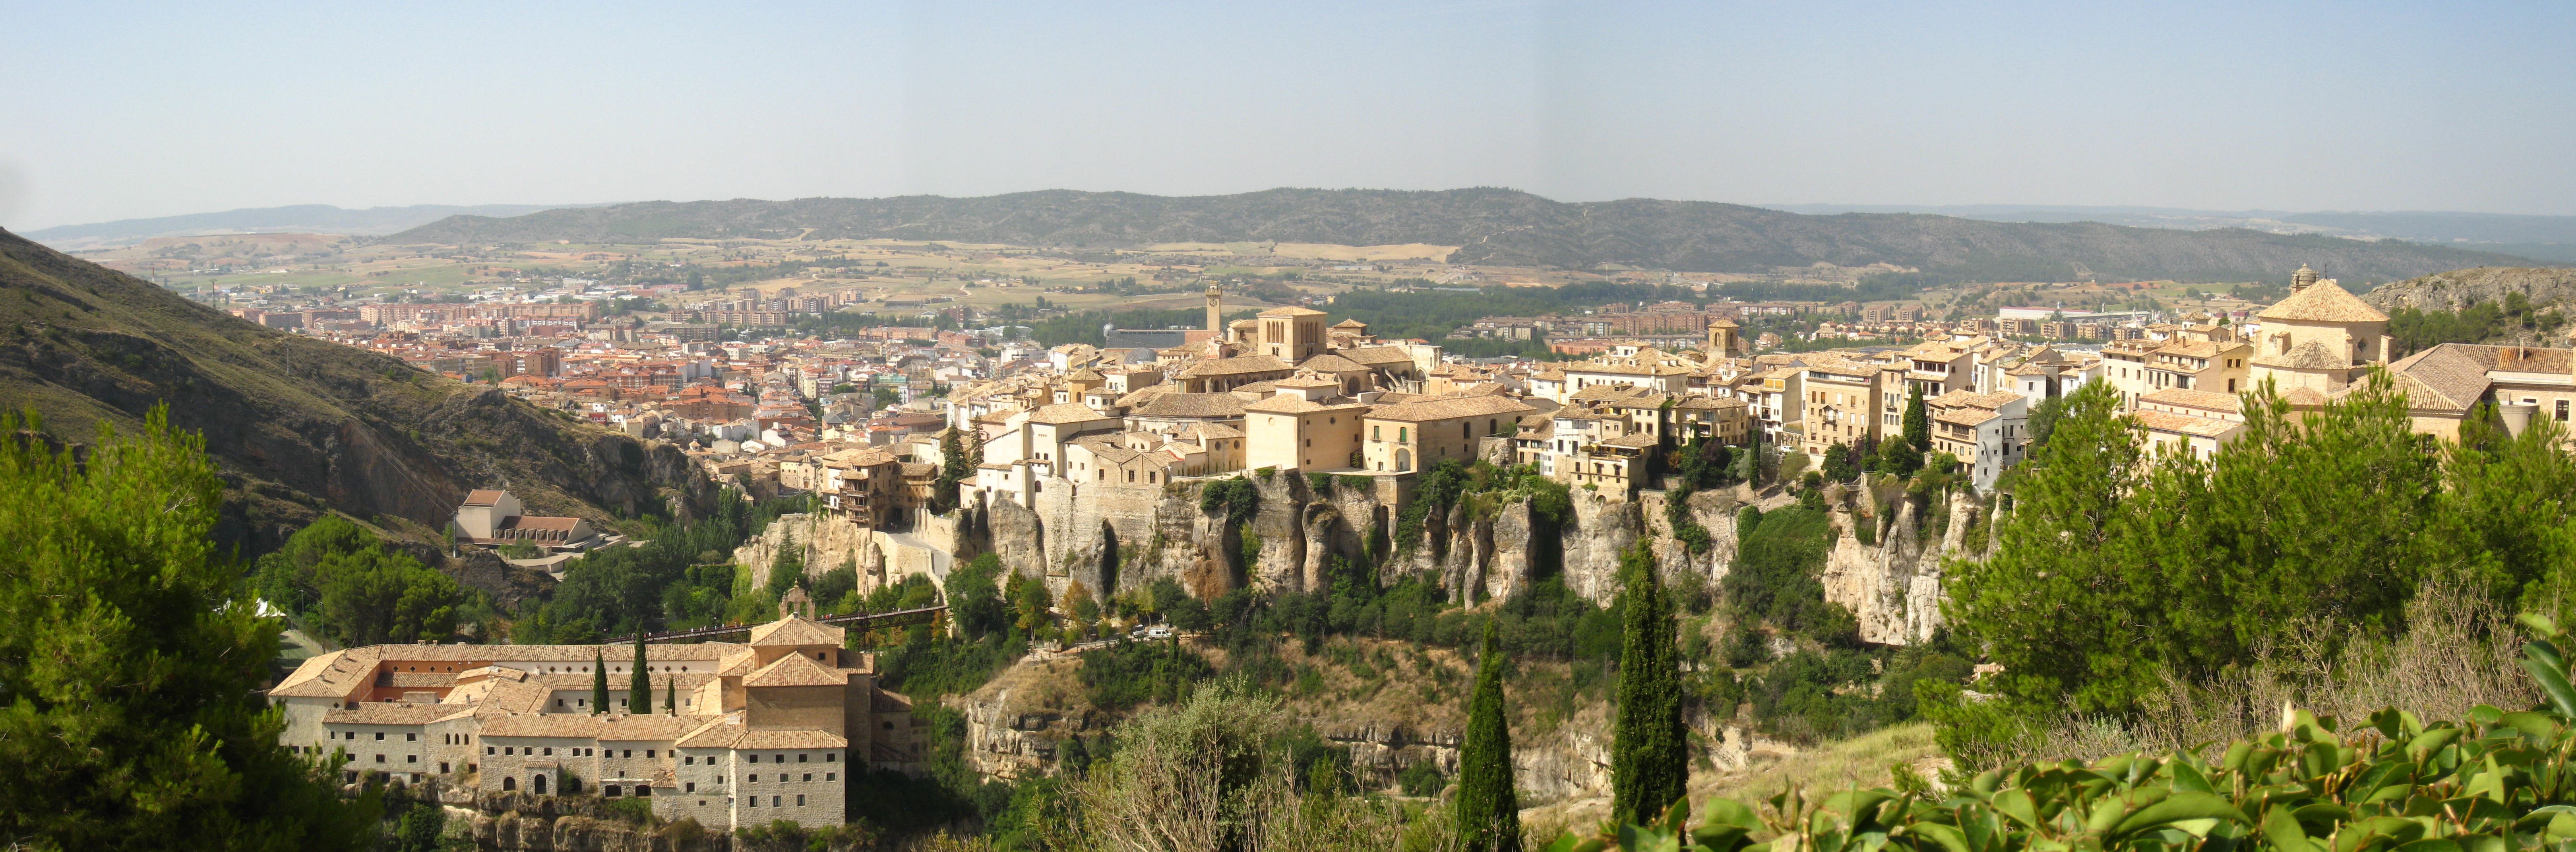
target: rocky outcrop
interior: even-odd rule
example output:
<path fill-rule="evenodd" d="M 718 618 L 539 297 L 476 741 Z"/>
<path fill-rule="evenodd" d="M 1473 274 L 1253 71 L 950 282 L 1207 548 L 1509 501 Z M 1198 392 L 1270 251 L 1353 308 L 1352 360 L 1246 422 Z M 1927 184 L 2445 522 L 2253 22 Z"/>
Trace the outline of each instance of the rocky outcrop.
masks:
<path fill-rule="evenodd" d="M 1972 533 L 1983 504 L 1966 493 L 1955 493 L 1938 509 L 1948 516 L 1941 539 L 1928 542 L 1921 536 L 1914 501 L 1897 495 L 1894 520 L 1876 536 L 1876 545 L 1859 542 L 1850 512 L 1836 512 L 1838 536 L 1826 559 L 1821 579 L 1826 600 L 1851 610 L 1858 622 L 1862 642 L 1901 645 L 1928 642 L 1942 623 L 1940 608 L 1945 561 L 1960 555 L 1967 536 Z M 1863 491 L 1854 510 L 1869 515 L 1875 502 Z"/>
<path fill-rule="evenodd" d="M 2576 268 L 2476 267 L 2433 274 L 2382 285 L 2361 296 L 2362 300 L 2385 311 L 2408 308 L 2455 311 L 2479 302 L 2501 301 L 2511 294 L 2521 294 L 2537 309 L 2576 303 Z"/>

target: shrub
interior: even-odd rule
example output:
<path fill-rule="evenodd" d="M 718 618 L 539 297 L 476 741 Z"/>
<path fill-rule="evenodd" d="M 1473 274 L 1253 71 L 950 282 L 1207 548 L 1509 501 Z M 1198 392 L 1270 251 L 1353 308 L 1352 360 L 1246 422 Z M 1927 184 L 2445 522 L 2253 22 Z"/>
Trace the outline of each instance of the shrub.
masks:
<path fill-rule="evenodd" d="M 1431 760 L 1420 760 L 1404 768 L 1396 777 L 1399 787 L 1405 796 L 1430 797 L 1439 795 L 1447 786 L 1448 782 Z"/>
<path fill-rule="evenodd" d="M 2157 852 L 2186 849 L 2269 849 L 2293 852 L 2560 848 L 2576 836 L 2564 781 L 2576 767 L 2576 688 L 2570 685 L 2565 632 L 2545 616 L 2523 617 L 2536 640 L 2525 646 L 2523 666 L 2547 698 L 2537 709 L 2511 712 L 2480 704 L 2461 721 L 2425 723 L 2411 712 L 2387 708 L 2348 728 L 2335 719 L 2284 706 L 2278 731 L 2216 748 L 2113 755 L 2087 765 L 2072 761 L 1999 767 L 1955 781 L 1944 795 L 1921 783 L 1900 783 L 1900 789 L 1849 790 L 1813 801 L 1795 787 L 1754 806 L 1721 798 L 1707 802 L 1707 820 L 1691 828 L 1686 800 L 1644 825 L 1604 826 L 1591 837 L 1568 833 L 1545 847 L 1550 852 L 1689 848 L 1731 852 L 1759 849 L 1842 850 L 1893 848 L 1934 852 L 2088 849 Z"/>

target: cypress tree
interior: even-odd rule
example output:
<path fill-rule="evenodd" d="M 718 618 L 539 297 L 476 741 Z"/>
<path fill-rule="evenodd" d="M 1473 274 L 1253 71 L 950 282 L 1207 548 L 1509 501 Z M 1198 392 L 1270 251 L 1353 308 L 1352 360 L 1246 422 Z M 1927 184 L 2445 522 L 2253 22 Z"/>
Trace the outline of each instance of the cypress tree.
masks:
<path fill-rule="evenodd" d="M 645 645 L 639 623 L 635 644 L 635 657 L 631 679 L 628 712 L 633 715 L 650 715 L 652 693 Z"/>
<path fill-rule="evenodd" d="M 1930 439 L 1927 408 L 1921 385 L 1916 384 L 1911 387 L 1908 404 L 1901 421 L 1904 441 L 1918 453 L 1929 452 Z"/>
<path fill-rule="evenodd" d="M 609 694 L 604 663 L 604 652 L 595 649 L 594 660 L 591 711 L 594 715 L 605 713 Z"/>
<path fill-rule="evenodd" d="M 1688 769 L 1688 745 L 1683 721 L 1676 625 L 1645 541 L 1622 553 L 1624 638 L 1619 667 L 1618 700 L 1613 749 L 1613 819 L 1623 823 L 1642 823 L 1659 817 L 1685 794 Z"/>
<path fill-rule="evenodd" d="M 666 678 L 666 685 L 664 699 L 664 710 L 666 715 L 674 716 L 678 715 L 676 697 L 676 678 Z"/>
<path fill-rule="evenodd" d="M 1480 663 L 1470 706 L 1470 717 L 1460 755 L 1456 813 L 1463 851 L 1472 852 L 1518 852 L 1521 848 L 1509 729 L 1504 713 L 1501 660 L 1495 623 L 1488 620 L 1483 638 Z"/>

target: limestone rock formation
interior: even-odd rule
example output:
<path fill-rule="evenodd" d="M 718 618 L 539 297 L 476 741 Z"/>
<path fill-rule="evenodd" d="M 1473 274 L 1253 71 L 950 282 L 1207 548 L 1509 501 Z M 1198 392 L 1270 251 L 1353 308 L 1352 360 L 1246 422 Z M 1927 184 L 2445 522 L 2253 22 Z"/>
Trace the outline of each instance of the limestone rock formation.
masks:
<path fill-rule="evenodd" d="M 1929 641 L 1942 623 L 1940 609 L 1944 560 L 1958 556 L 1983 507 L 1974 496 L 1956 493 L 1940 508 L 1947 516 L 1946 531 L 1940 540 L 1928 546 L 1921 539 L 1913 501 L 1899 498 L 1894 521 L 1879 533 L 1876 546 L 1859 542 L 1848 513 L 1836 513 L 1838 535 L 1821 575 L 1825 598 L 1854 612 L 1862 642 L 1902 645 Z M 1873 501 L 1863 499 L 1856 509 L 1867 514 Z"/>
<path fill-rule="evenodd" d="M 2508 294 L 2522 294 L 2537 308 L 2576 303 L 2576 268 L 2476 267 L 2433 274 L 2382 285 L 2361 296 L 2363 301 L 2388 312 L 2401 308 L 2455 311 L 2478 302 L 2503 300 Z"/>

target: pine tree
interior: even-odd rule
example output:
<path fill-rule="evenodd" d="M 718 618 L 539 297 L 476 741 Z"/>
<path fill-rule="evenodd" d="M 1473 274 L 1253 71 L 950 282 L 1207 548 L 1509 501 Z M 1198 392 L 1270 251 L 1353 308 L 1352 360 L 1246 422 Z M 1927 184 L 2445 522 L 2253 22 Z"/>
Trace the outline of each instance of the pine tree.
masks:
<path fill-rule="evenodd" d="M 1460 754 L 1456 815 L 1463 848 L 1469 852 L 1517 852 L 1521 849 L 1510 741 L 1502 688 L 1503 665 L 1494 621 L 1488 620 L 1483 638 L 1478 671 L 1470 706 L 1470 718 Z"/>
<path fill-rule="evenodd" d="M 36 418 L 0 417 L 0 553 L 0 666 L 0 837 L 30 848 L 90 849 L 164 845 L 247 850 L 366 849 L 378 839 L 379 798 L 343 801 L 335 790 L 342 763 L 325 755 L 300 755 L 278 746 L 285 726 L 258 691 L 278 650 L 282 620 L 262 617 L 237 564 L 214 543 L 223 485 L 199 435 L 171 431 L 166 409 L 155 408 L 136 434 L 120 434 L 101 424 L 76 464 L 72 450 L 52 451 Z"/>
<path fill-rule="evenodd" d="M 1618 699 L 1613 748 L 1613 819 L 1625 823 L 1642 823 L 1659 817 L 1684 795 L 1688 770 L 1688 742 L 1682 716 L 1683 692 L 1678 664 L 1677 627 L 1645 541 L 1622 553 L 1624 638 L 1619 667 Z"/>
<path fill-rule="evenodd" d="M 639 623 L 635 644 L 635 657 L 629 690 L 628 712 L 633 715 L 650 715 L 652 693 L 646 647 Z"/>
<path fill-rule="evenodd" d="M 596 715 L 606 713 L 609 694 L 606 673 L 604 665 L 604 652 L 595 650 L 594 654 L 593 681 L 591 702 L 591 714 Z"/>

